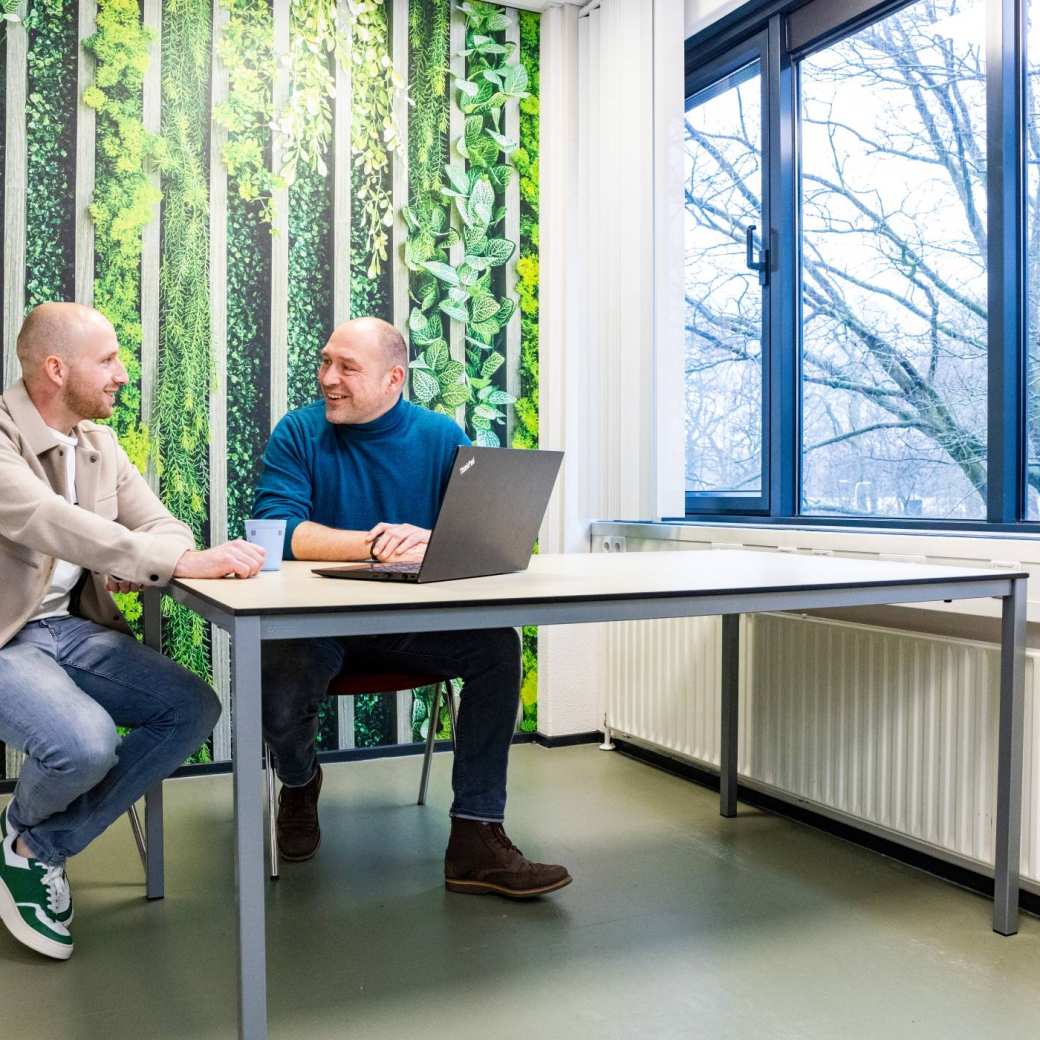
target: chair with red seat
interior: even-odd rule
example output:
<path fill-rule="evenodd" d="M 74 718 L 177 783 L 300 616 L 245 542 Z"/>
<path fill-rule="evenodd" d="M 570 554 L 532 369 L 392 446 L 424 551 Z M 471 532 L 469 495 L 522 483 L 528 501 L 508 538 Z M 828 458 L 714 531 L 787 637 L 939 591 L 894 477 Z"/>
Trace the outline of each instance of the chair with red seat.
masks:
<path fill-rule="evenodd" d="M 417 804 L 425 804 L 431 761 L 439 716 L 442 693 L 446 697 L 451 723 L 452 746 L 455 747 L 456 711 L 451 679 L 415 672 L 359 672 L 345 671 L 336 676 L 329 684 L 328 691 L 329 696 L 355 696 L 363 694 L 385 694 L 432 685 L 435 691 L 430 713 Z M 265 746 L 265 755 L 267 759 L 267 777 L 270 871 L 271 879 L 279 878 L 279 857 L 276 834 L 277 809 L 274 770 L 270 766 L 270 750 Z"/>

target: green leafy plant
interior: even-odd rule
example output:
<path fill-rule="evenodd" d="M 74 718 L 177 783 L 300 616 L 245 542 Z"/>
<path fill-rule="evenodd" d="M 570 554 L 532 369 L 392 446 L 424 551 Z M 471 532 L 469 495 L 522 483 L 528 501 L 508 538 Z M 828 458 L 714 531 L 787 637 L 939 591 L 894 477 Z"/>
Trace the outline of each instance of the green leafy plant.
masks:
<path fill-rule="evenodd" d="M 220 0 L 221 6 L 229 15 L 216 50 L 228 76 L 228 95 L 225 101 L 214 107 L 212 119 L 227 130 L 227 139 L 222 151 L 222 158 L 235 192 L 243 202 L 256 203 L 263 220 L 271 222 L 272 191 L 285 186 L 284 178 L 271 171 L 268 159 L 273 108 L 273 85 L 276 68 L 273 45 L 273 23 L 268 0 Z"/>
<path fill-rule="evenodd" d="M 271 130 L 284 141 L 282 177 L 290 184 L 295 180 L 297 168 L 302 165 L 324 176 L 328 173 L 328 148 L 333 126 L 332 103 L 335 97 L 335 79 L 332 64 L 334 55 L 343 51 L 336 21 L 336 0 L 294 0 L 289 6 L 290 48 L 287 63 L 290 81 L 289 97 L 285 106 L 275 114 Z"/>
<path fill-rule="evenodd" d="M 451 0 L 423 0 L 409 6 L 409 98 L 411 105 L 408 132 L 408 149 L 410 200 L 413 209 L 421 209 L 432 199 L 439 204 L 444 167 L 448 160 L 449 99 L 449 51 Z"/>
<path fill-rule="evenodd" d="M 539 269 L 539 92 L 540 14 L 524 11 L 519 13 L 520 61 L 528 71 L 530 96 L 520 101 L 520 146 L 511 156 L 519 176 L 521 207 L 520 257 L 517 262 L 518 288 L 521 328 L 520 395 L 514 406 L 514 424 L 512 446 L 518 448 L 538 447 L 539 340 L 538 303 Z M 537 731 L 538 661 L 537 656 L 537 627 L 524 627 L 522 633 L 523 680 L 521 692 L 522 712 L 521 730 L 531 732 Z"/>
<path fill-rule="evenodd" d="M 228 76 L 228 99 L 213 109 L 213 118 L 228 134 L 221 154 L 228 176 L 227 235 L 227 472 L 232 476 L 227 485 L 228 536 L 241 536 L 259 475 L 261 455 L 269 433 L 269 297 L 271 250 L 268 225 L 272 216 L 272 192 L 284 182 L 269 169 L 275 64 L 272 15 L 268 0 L 220 0 L 228 16 L 216 49 Z"/>
<path fill-rule="evenodd" d="M 0 105 L 0 184 L 2 184 L 6 169 L 5 156 L 6 130 L 6 105 Z M 6 45 L 7 23 L 0 18 L 0 83 L 6 83 L 6 55 L 7 49 Z M 0 192 L 0 231 L 3 230 L 5 221 L 3 192 Z M 0 742 L 0 749 L 2 749 L 2 742 Z M 0 760 L 4 757 L 0 754 Z"/>
<path fill-rule="evenodd" d="M 77 98 L 77 5 L 71 0 L 34 0 L 23 23 L 29 35 L 27 58 L 26 138 L 27 168 L 26 219 L 26 311 L 47 300 L 66 300 L 74 297 L 74 251 L 71 239 L 75 221 L 74 159 Z"/>
<path fill-rule="evenodd" d="M 388 10 L 384 0 L 365 0 L 361 3 L 352 3 L 352 36 L 348 56 L 352 88 L 351 152 L 352 156 L 351 317 L 374 315 L 388 319 L 392 317 L 391 282 L 387 263 L 391 230 L 393 225 L 392 173 L 394 157 L 402 149 L 394 112 L 395 100 L 404 83 L 392 63 Z"/>
<path fill-rule="evenodd" d="M 292 409 L 313 401 L 318 395 L 316 379 L 319 352 L 329 333 L 332 320 L 332 295 L 333 285 L 331 227 L 331 187 L 327 177 L 309 168 L 301 167 L 289 191 L 288 369 L 288 407 Z"/>
<path fill-rule="evenodd" d="M 95 189 L 90 211 L 95 227 L 95 267 L 94 306 L 112 322 L 118 339 L 121 357 L 130 377 L 128 386 L 120 394 L 110 421 L 130 459 L 142 471 L 148 463 L 149 443 L 147 430 L 141 425 L 140 392 L 140 270 L 143 228 L 153 217 L 162 196 L 149 179 L 149 173 L 164 158 L 160 137 L 146 132 L 142 119 L 142 87 L 154 34 L 142 25 L 137 0 L 98 0 L 97 31 L 82 44 L 96 57 L 94 82 L 84 91 L 83 101 L 97 112 Z"/>
<path fill-rule="evenodd" d="M 434 686 L 425 686 L 414 690 L 411 721 L 413 742 L 425 741 L 428 734 L 433 701 L 436 691 Z M 444 698 L 442 689 L 436 724 L 435 739 L 442 740 L 451 738 L 452 732 L 450 710 Z M 452 680 L 453 692 L 457 703 L 462 684 L 460 680 Z"/>
<path fill-rule="evenodd" d="M 244 521 L 252 508 L 254 492 L 259 476 L 263 449 L 269 434 L 269 400 L 270 394 L 269 347 L 271 247 L 269 235 L 264 227 L 262 202 L 244 199 L 229 183 L 227 217 L 227 470 L 229 477 L 227 488 L 228 537 L 242 537 Z"/>
<path fill-rule="evenodd" d="M 516 265 L 521 327 L 520 395 L 514 406 L 515 421 L 512 447 L 530 448 L 538 446 L 539 336 L 539 171 L 539 68 L 540 16 L 532 12 L 519 12 L 520 60 L 528 71 L 530 96 L 520 101 L 520 143 L 512 158 L 518 173 L 521 205 L 520 255 Z"/>
<path fill-rule="evenodd" d="M 392 695 L 370 694 L 363 694 L 355 697 L 355 743 L 358 748 L 373 747 L 395 742 L 394 729 L 394 699 Z"/>
<path fill-rule="evenodd" d="M 21 19 L 17 12 L 17 10 L 20 4 L 20 0 L 0 0 L 0 29 L 4 28 L 3 22 L 18 23 Z"/>
<path fill-rule="evenodd" d="M 336 0 L 296 0 L 290 6 L 290 40 L 289 73 L 291 86 L 287 104 L 275 118 L 273 131 L 285 143 L 282 175 L 289 184 L 288 211 L 289 239 L 288 358 L 288 407 L 295 408 L 312 401 L 317 395 L 315 376 L 318 352 L 327 335 L 332 319 L 332 273 L 330 151 L 333 125 L 332 104 L 335 97 L 335 62 L 342 53 L 342 36 L 336 23 Z"/>
<path fill-rule="evenodd" d="M 516 46 L 499 38 L 510 19 L 499 6 L 475 1 L 458 5 L 466 20 L 465 48 L 466 78 L 455 80 L 456 100 L 465 117 L 465 131 L 453 146 L 460 161 L 444 165 L 444 179 L 437 189 L 417 192 L 413 202 L 401 211 L 409 232 L 403 256 L 414 276 L 411 287 L 413 306 L 408 324 L 415 358 L 411 361 L 413 398 L 448 415 L 465 404 L 467 425 L 480 446 L 499 446 L 500 439 L 493 426 L 505 423 L 503 408 L 514 399 L 492 380 L 505 359 L 498 348 L 500 335 L 516 310 L 516 302 L 502 293 L 504 279 L 496 272 L 513 257 L 517 245 L 498 234 L 505 217 L 504 192 L 515 171 L 509 157 L 519 145 L 501 133 L 504 105 L 527 98 L 528 75 L 522 63 L 508 60 Z M 449 358 L 444 319 L 465 325 L 466 365 Z M 464 258 L 457 264 L 451 262 L 451 250 L 461 244 Z"/>
<path fill-rule="evenodd" d="M 162 251 L 160 271 L 160 346 L 152 431 L 161 497 L 170 510 L 190 527 L 199 546 L 206 538 L 210 375 L 209 218 L 207 113 L 209 101 L 211 10 L 210 0 L 170 0 L 164 8 L 162 43 L 162 132 L 165 145 L 163 168 Z M 199 616 L 164 597 L 164 648 L 170 656 L 209 682 L 211 674 L 208 624 Z"/>

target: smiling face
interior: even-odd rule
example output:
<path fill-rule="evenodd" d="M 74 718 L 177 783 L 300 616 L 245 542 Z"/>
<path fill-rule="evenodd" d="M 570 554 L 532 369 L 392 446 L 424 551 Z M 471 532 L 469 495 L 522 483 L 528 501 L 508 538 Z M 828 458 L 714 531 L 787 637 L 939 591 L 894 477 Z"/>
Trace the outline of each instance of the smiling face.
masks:
<path fill-rule="evenodd" d="M 400 396 L 404 379 L 404 369 L 387 345 L 388 330 L 393 328 L 373 319 L 359 319 L 343 324 L 335 330 L 322 351 L 318 375 L 319 383 L 325 402 L 326 420 L 336 424 L 358 424 L 372 421 L 392 408 Z"/>
<path fill-rule="evenodd" d="M 105 419 L 111 416 L 118 391 L 128 383 L 128 375 L 118 355 L 118 345 L 114 330 L 108 322 L 94 322 L 83 339 L 80 349 L 75 352 L 67 363 L 67 373 L 64 389 L 64 403 L 69 412 L 84 419 Z"/>
<path fill-rule="evenodd" d="M 104 419 L 111 416 L 118 391 L 128 383 L 128 374 L 120 360 L 116 334 L 111 322 L 96 310 L 71 302 L 47 302 L 39 305 L 27 316 L 17 339 L 17 351 L 26 387 L 44 418 L 55 428 L 68 428 L 85 419 Z"/>

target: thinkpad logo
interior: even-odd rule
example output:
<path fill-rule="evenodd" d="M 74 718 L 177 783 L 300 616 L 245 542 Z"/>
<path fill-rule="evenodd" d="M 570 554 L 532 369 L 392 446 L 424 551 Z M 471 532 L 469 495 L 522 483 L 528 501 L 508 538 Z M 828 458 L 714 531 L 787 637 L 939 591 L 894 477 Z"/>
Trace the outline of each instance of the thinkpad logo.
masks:
<path fill-rule="evenodd" d="M 471 458 L 470 460 L 461 467 L 459 471 L 460 475 L 465 475 L 469 469 L 471 469 L 475 464 L 475 458 Z"/>

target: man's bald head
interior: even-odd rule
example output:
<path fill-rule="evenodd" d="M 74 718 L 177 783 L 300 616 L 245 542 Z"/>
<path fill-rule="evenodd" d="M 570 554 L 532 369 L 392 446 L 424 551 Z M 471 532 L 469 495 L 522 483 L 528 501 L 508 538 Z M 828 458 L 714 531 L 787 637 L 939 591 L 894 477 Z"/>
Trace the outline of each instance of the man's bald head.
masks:
<path fill-rule="evenodd" d="M 330 338 L 330 343 L 334 340 L 349 344 L 360 342 L 378 345 L 384 356 L 387 370 L 395 366 L 407 369 L 408 363 L 408 355 L 407 346 L 402 335 L 394 325 L 375 317 L 362 317 L 345 322 L 336 327 Z"/>
<path fill-rule="evenodd" d="M 95 309 L 69 302 L 46 302 L 35 307 L 24 321 L 17 339 L 17 352 L 26 389 L 41 415 L 54 429 L 67 430 L 83 419 L 102 419 L 111 416 L 118 392 L 128 381 L 127 373 L 119 358 L 118 340 L 111 322 Z"/>
<path fill-rule="evenodd" d="M 358 424 L 372 421 L 393 407 L 400 398 L 406 377 L 408 360 L 405 340 L 394 326 L 378 318 L 366 317 L 346 322 L 337 327 L 322 350 L 318 375 L 319 383 L 326 405 L 326 418 L 330 423 Z"/>
<path fill-rule="evenodd" d="M 43 374 L 44 363 L 49 356 L 57 357 L 67 364 L 72 362 L 100 336 L 116 338 L 111 322 L 96 310 L 77 303 L 67 302 L 46 302 L 35 307 L 26 318 L 18 335 L 16 350 L 26 384 L 36 383 Z"/>

